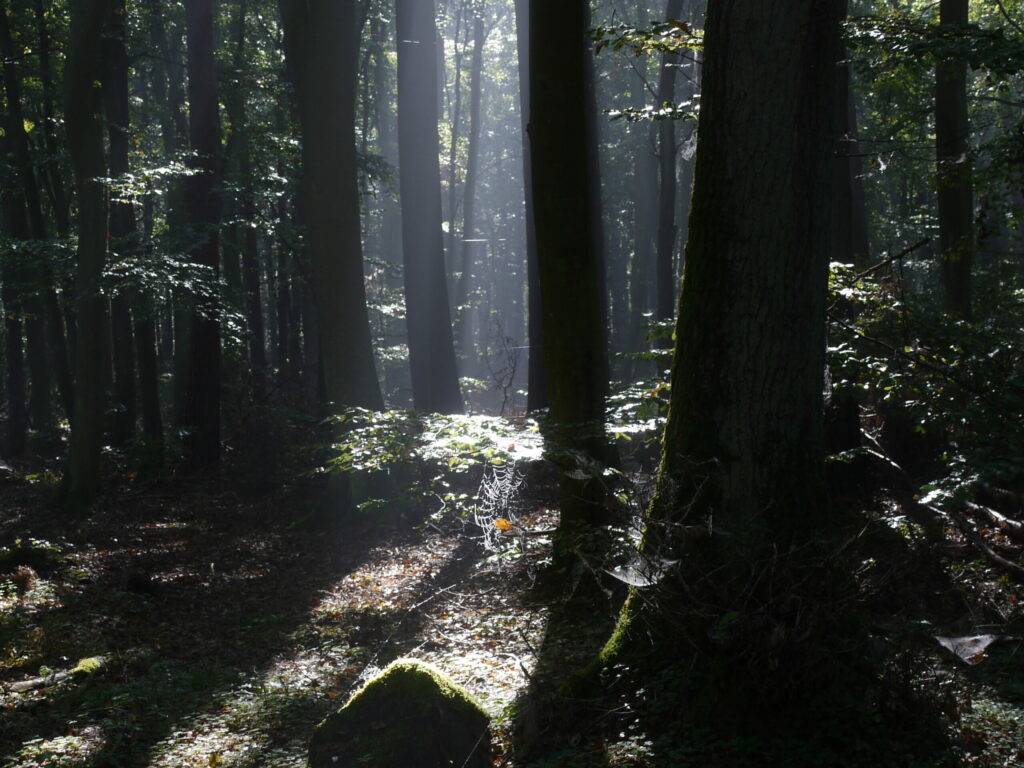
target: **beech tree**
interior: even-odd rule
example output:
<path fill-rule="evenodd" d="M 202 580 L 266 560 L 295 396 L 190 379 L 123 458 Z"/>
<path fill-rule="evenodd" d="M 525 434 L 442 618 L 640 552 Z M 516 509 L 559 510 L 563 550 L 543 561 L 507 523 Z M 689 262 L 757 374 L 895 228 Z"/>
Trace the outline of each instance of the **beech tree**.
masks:
<path fill-rule="evenodd" d="M 564 457 L 574 457 L 575 462 L 600 461 L 607 457 L 604 429 L 604 401 L 608 384 L 608 371 L 603 264 L 599 224 L 594 221 L 597 194 L 596 160 L 588 156 L 588 125 L 594 125 L 588 112 L 587 81 L 591 54 L 585 38 L 589 17 L 588 3 L 578 0 L 555 3 L 536 0 L 529 5 L 530 74 L 529 132 L 533 203 L 539 268 L 541 331 L 544 341 L 544 365 L 550 414 L 549 437 Z M 602 480 L 571 462 L 564 462 L 560 485 L 561 529 L 567 534 L 604 516 Z"/>
<path fill-rule="evenodd" d="M 444 256 L 438 138 L 438 99 L 435 12 L 434 0 L 395 0 L 398 47 L 398 122 L 399 164 L 406 313 L 413 399 L 416 408 L 447 413 L 461 412 L 462 403 L 457 376 L 452 324 L 450 318 Z"/>
<path fill-rule="evenodd" d="M 524 172 L 525 233 L 527 262 L 528 323 L 529 357 L 527 411 L 534 412 L 546 407 L 548 403 L 546 391 L 539 286 L 539 270 L 535 224 L 530 148 L 528 131 L 530 108 L 529 85 L 530 81 L 529 0 L 515 0 L 519 85 Z"/>
<path fill-rule="evenodd" d="M 187 178 L 185 200 L 194 243 L 191 252 L 191 260 L 205 269 L 210 279 L 216 279 L 220 272 L 219 230 L 221 203 L 218 187 L 220 175 L 220 132 L 214 56 L 213 0 L 185 0 L 188 59 L 189 140 L 194 154 L 192 164 L 196 172 Z M 194 308 L 191 321 L 187 394 L 185 403 L 186 463 L 192 471 L 214 469 L 220 461 L 221 413 L 221 354 L 220 323 L 214 306 Z"/>
<path fill-rule="evenodd" d="M 103 372 L 98 362 L 105 357 L 106 303 L 100 293 L 100 282 L 108 249 L 108 193 L 105 180 L 107 170 L 104 152 L 101 120 L 102 44 L 102 26 L 108 12 L 108 0 L 85 0 L 72 6 L 65 78 L 65 121 L 77 195 L 78 247 L 76 277 L 75 401 L 69 458 L 63 488 L 65 504 L 73 508 L 89 504 L 99 491 L 103 403 Z"/>
<path fill-rule="evenodd" d="M 659 320 L 672 319 L 678 292 L 673 264 L 673 256 L 676 249 L 676 205 L 678 186 L 676 168 L 678 152 L 674 120 L 662 120 L 657 126 L 659 181 L 658 215 L 656 237 L 656 287 L 657 294 L 655 318 Z M 658 107 L 662 108 L 666 103 L 674 105 L 678 67 L 678 56 L 664 52 L 660 68 L 657 92 Z M 682 12 L 683 0 L 666 0 L 665 18 L 678 20 Z"/>
<path fill-rule="evenodd" d="M 383 402 L 375 370 L 366 307 L 360 225 L 360 207 L 357 181 L 355 127 L 357 24 L 355 5 L 327 0 L 291 0 L 282 4 L 289 58 L 294 69 L 302 137 L 302 186 L 312 284 L 318 312 L 321 356 L 327 398 L 337 407 L 354 406 L 381 409 Z"/>
<path fill-rule="evenodd" d="M 972 175 L 967 108 L 967 62 L 962 59 L 942 61 L 936 68 L 935 104 L 936 153 L 938 169 L 938 209 L 941 269 L 945 310 L 966 320 L 971 317 L 971 279 L 974 245 L 974 213 Z M 940 0 L 940 21 L 943 25 L 964 26 L 968 23 L 968 0 Z"/>
<path fill-rule="evenodd" d="M 795 707 L 805 724 L 814 717 L 809 702 L 836 692 L 832 682 L 850 679 L 836 672 L 847 659 L 823 654 L 827 632 L 839 632 L 843 612 L 824 598 L 835 578 L 822 563 L 831 523 L 825 499 L 822 400 L 825 340 L 825 305 L 834 142 L 832 120 L 841 0 L 796 0 L 771 7 L 734 0 L 708 2 L 702 102 L 693 199 L 671 383 L 671 402 L 656 490 L 642 546 L 645 557 L 655 566 L 657 586 L 632 590 L 600 662 L 606 667 L 638 660 L 647 672 L 679 662 L 686 668 L 693 712 L 729 719 L 726 729 L 777 720 L 765 716 L 768 701 Z"/>

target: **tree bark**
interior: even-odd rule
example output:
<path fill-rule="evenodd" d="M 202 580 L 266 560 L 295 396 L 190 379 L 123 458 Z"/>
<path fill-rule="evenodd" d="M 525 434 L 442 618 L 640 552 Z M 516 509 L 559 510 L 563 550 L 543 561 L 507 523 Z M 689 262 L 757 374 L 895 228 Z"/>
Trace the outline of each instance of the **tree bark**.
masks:
<path fill-rule="evenodd" d="M 7 407 L 7 428 L 3 445 L 3 457 L 9 459 L 22 459 L 26 457 L 28 446 L 29 414 L 26 405 L 27 392 L 25 374 L 23 336 L 20 277 L 15 265 L 6 260 L 0 269 L 1 294 L 3 307 L 5 346 L 4 354 L 5 370 L 5 396 Z M 16 225 L 18 197 L 12 189 L 1 189 L 0 194 L 0 214 L 2 214 L 4 231 L 10 235 Z M 9 141 L 5 136 L 0 136 L 0 155 L 7 155 Z"/>
<path fill-rule="evenodd" d="M 357 176 L 355 124 L 358 37 L 357 8 L 328 0 L 290 1 L 284 7 L 287 53 L 293 60 L 302 137 L 302 182 L 310 271 L 320 331 L 320 356 L 327 399 L 337 409 L 354 406 L 381 410 L 383 402 L 376 374 L 365 295 Z"/>
<path fill-rule="evenodd" d="M 40 197 L 22 111 L 20 80 L 16 67 L 7 11 L 4 7 L 0 12 L 0 54 L 3 58 L 4 82 L 7 105 L 7 133 L 20 188 L 19 199 L 8 202 L 16 211 L 9 224 L 10 235 L 20 241 L 35 240 L 41 244 L 47 238 Z M 53 287 L 48 280 L 49 269 L 37 259 L 25 259 L 15 271 L 21 281 L 20 298 L 27 343 L 26 351 L 31 383 L 29 395 L 29 411 L 32 428 L 41 435 L 51 434 L 54 425 L 51 392 L 51 377 L 47 354 L 46 310 L 43 295 Z"/>
<path fill-rule="evenodd" d="M 837 83 L 835 97 L 836 123 L 838 130 L 834 166 L 836 176 L 831 251 L 833 261 L 846 264 L 853 264 L 858 271 L 868 268 L 869 253 L 866 204 L 863 184 L 854 95 L 850 87 L 851 72 L 848 53 L 844 51 L 841 63 L 836 70 Z"/>
<path fill-rule="evenodd" d="M 527 315 L 529 347 L 527 411 L 532 413 L 547 407 L 546 378 L 544 367 L 543 334 L 541 319 L 539 277 L 532 178 L 532 165 L 528 132 L 530 112 L 530 91 L 529 0 L 515 0 L 519 86 L 524 169 L 523 173 L 525 204 L 525 229 L 527 268 Z"/>
<path fill-rule="evenodd" d="M 125 37 L 127 33 L 125 0 L 110 0 L 110 14 L 105 31 L 105 74 L 103 86 L 109 150 L 109 174 L 112 179 L 122 182 L 130 171 L 129 158 L 129 63 Z M 113 360 L 114 388 L 112 443 L 118 446 L 124 445 L 133 437 L 137 413 L 137 392 L 135 372 L 135 344 L 131 306 L 128 294 L 119 288 L 111 299 L 111 316 L 113 336 Z M 111 239 L 112 258 L 132 258 L 139 247 L 133 204 L 126 200 L 113 200 L 110 206 L 109 234 Z"/>
<path fill-rule="evenodd" d="M 231 95 L 226 100 L 227 112 L 231 127 L 228 143 L 229 160 L 237 189 L 232 201 L 234 222 L 230 236 L 231 246 L 235 254 L 231 262 L 239 267 L 238 284 L 233 288 L 239 308 L 244 310 L 246 319 L 248 356 L 254 392 L 259 399 L 264 389 L 267 364 L 265 330 L 261 298 L 255 196 L 253 177 L 251 132 L 246 106 L 248 87 L 246 82 L 247 60 L 246 28 L 248 15 L 248 0 L 239 0 L 234 11 L 232 26 L 233 46 Z"/>
<path fill-rule="evenodd" d="M 72 426 L 70 452 L 63 488 L 65 505 L 72 509 L 91 504 L 100 489 L 100 454 L 104 406 L 103 373 L 97 362 L 105 358 L 106 303 L 100 293 L 100 283 L 108 248 L 106 168 L 101 121 L 98 116 L 102 108 L 102 23 L 108 16 L 108 0 L 82 0 L 71 6 L 70 30 L 65 73 L 65 117 L 70 158 L 74 170 L 77 194 L 78 260 L 75 284 L 76 303 L 75 388 L 74 422 Z"/>
<path fill-rule="evenodd" d="M 435 9 L 434 0 L 395 0 L 398 47 L 398 105 L 399 173 L 402 214 L 403 255 L 409 352 L 414 404 L 417 409 L 446 413 L 461 413 L 463 406 L 457 375 L 452 327 L 450 318 L 441 222 L 442 218 L 438 140 L 438 99 Z"/>
<path fill-rule="evenodd" d="M 43 4 L 43 0 L 33 0 L 33 6 L 37 24 L 39 69 L 43 98 L 43 123 L 42 127 L 47 158 L 46 171 L 47 186 L 51 199 L 54 215 L 56 231 L 60 237 L 67 238 L 70 232 L 70 209 L 64 182 L 59 165 L 60 151 L 58 147 L 56 132 L 56 122 L 54 106 L 55 94 L 50 57 L 50 37 Z"/>
<path fill-rule="evenodd" d="M 678 182 L 676 172 L 677 152 L 675 120 L 663 120 L 657 123 L 659 178 L 658 218 L 656 240 L 656 278 L 657 294 L 655 319 L 661 321 L 671 319 L 675 310 L 678 292 L 673 265 L 677 229 L 675 221 Z M 678 56 L 665 52 L 662 56 L 657 93 L 657 107 L 662 108 L 666 103 L 674 105 L 678 63 Z M 666 0 L 665 19 L 678 20 L 682 12 L 683 0 Z"/>
<path fill-rule="evenodd" d="M 160 131 L 165 156 L 174 158 L 178 155 L 188 139 L 188 122 L 184 110 L 184 92 L 185 70 L 182 63 L 178 44 L 170 44 L 162 0 L 144 0 L 147 9 L 150 44 L 154 52 L 152 63 L 152 86 L 156 102 L 160 109 Z M 174 426 L 180 430 L 185 426 L 190 351 L 191 317 L 187 292 L 180 287 L 173 292 L 171 323 L 173 335 L 172 418 Z M 171 183 L 166 199 L 166 214 L 168 229 L 174 244 L 185 242 L 187 222 L 183 180 L 176 180 Z"/>
<path fill-rule="evenodd" d="M 592 461 L 605 460 L 604 413 L 608 377 L 603 266 L 598 223 L 594 221 L 597 178 L 588 135 L 587 71 L 591 54 L 584 37 L 588 24 L 588 3 L 578 0 L 555 3 L 533 0 L 529 6 L 530 72 L 530 114 L 529 133 L 547 389 L 550 406 L 549 440 L 564 456 Z M 601 479 L 565 461 L 560 486 L 562 540 L 567 542 L 577 531 L 603 518 L 603 495 Z"/>
<path fill-rule="evenodd" d="M 193 156 L 191 164 L 195 172 L 186 182 L 186 204 L 193 237 L 198 243 L 190 253 L 191 260 L 205 269 L 206 278 L 215 282 L 220 270 L 219 237 L 221 202 L 218 187 L 220 176 L 220 135 L 214 53 L 212 0 L 185 0 L 188 59 L 189 138 Z M 221 377 L 220 323 L 215 307 L 196 307 L 192 314 L 188 380 L 185 408 L 185 466 L 188 471 L 208 471 L 216 468 L 220 463 Z"/>
<path fill-rule="evenodd" d="M 643 556 L 659 563 L 678 562 L 653 591 L 633 589 L 601 661 L 605 666 L 639 654 L 648 669 L 677 660 L 681 648 L 692 661 L 695 702 L 719 724 L 765 721 L 765 702 L 788 700 L 811 718 L 806 699 L 828 676 L 836 659 L 810 658 L 796 637 L 842 620 L 840 608 L 819 600 L 829 584 L 826 571 L 810 579 L 802 568 L 822 560 L 820 541 L 831 534 L 825 496 L 822 424 L 825 312 L 835 135 L 832 122 L 842 0 L 798 0 L 770 6 L 736 0 L 708 2 L 702 104 L 690 230 L 678 319 L 670 407 L 657 486 L 642 547 Z M 773 595 L 786 594 L 809 611 L 836 611 L 832 616 L 818 615 L 809 631 L 801 614 L 786 609 Z M 787 674 L 802 682 L 790 687 Z M 796 673 L 792 664 L 808 663 Z"/>
<path fill-rule="evenodd" d="M 160 406 L 157 328 L 158 315 L 153 297 L 145 292 L 139 298 L 136 315 L 135 337 L 140 388 L 140 401 L 143 431 L 148 454 L 146 458 L 148 465 L 146 469 L 155 469 L 163 463 L 163 419 Z M 143 203 L 143 234 L 145 247 L 151 251 L 153 242 L 153 202 L 151 194 L 147 194 Z"/>
<path fill-rule="evenodd" d="M 470 120 L 466 180 L 464 190 L 463 218 L 460 273 L 457 285 L 456 305 L 458 314 L 458 342 L 466 367 L 464 373 L 469 376 L 475 373 L 475 356 L 470 298 L 474 265 L 474 243 L 476 231 L 476 192 L 480 150 L 483 49 L 486 38 L 484 19 L 484 7 L 482 2 L 474 7 L 473 34 L 474 43 L 470 71 Z"/>
<path fill-rule="evenodd" d="M 458 239 L 457 226 L 459 165 L 458 149 L 461 142 L 462 114 L 462 91 L 463 51 L 465 46 L 460 47 L 459 38 L 466 9 L 466 0 L 459 0 L 457 8 L 454 2 L 452 10 L 455 16 L 455 26 L 452 38 L 454 74 L 451 92 L 447 97 L 450 128 L 450 142 L 448 156 L 448 217 L 447 250 L 449 265 L 448 274 L 453 277 L 455 272 L 457 256 L 460 252 L 457 247 Z M 439 51 L 440 62 L 438 68 L 440 82 L 444 77 L 443 51 Z M 457 300 L 453 311 L 460 312 Z M 467 26 L 466 33 L 466 44 L 468 44 L 469 30 Z"/>
<path fill-rule="evenodd" d="M 940 62 L 936 69 L 935 110 L 938 187 L 938 207 L 941 271 L 944 294 L 944 305 L 947 312 L 962 319 L 971 319 L 971 279 L 974 248 L 972 160 L 969 142 L 969 129 L 967 111 L 967 63 L 964 59 Z M 968 0 L 940 0 L 940 24 L 965 27 L 968 22 Z"/>

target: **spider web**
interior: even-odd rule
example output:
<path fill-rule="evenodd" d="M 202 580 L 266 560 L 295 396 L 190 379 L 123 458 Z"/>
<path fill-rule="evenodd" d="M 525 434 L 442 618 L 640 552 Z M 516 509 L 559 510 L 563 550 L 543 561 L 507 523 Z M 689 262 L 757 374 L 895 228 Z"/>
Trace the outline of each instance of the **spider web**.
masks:
<path fill-rule="evenodd" d="M 518 470 L 513 460 L 501 465 L 493 465 L 489 464 L 485 467 L 477 495 L 479 501 L 473 512 L 474 523 L 481 529 L 483 546 L 489 551 L 495 552 L 504 549 L 514 533 L 523 533 L 518 518 L 522 503 L 520 492 L 526 475 Z M 498 521 L 508 521 L 508 528 Z"/>

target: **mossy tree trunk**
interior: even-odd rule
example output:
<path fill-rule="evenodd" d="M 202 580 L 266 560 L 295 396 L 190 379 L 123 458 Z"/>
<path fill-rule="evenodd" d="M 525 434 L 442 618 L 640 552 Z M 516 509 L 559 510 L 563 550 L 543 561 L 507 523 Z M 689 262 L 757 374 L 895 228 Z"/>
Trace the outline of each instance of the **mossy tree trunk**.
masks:
<path fill-rule="evenodd" d="M 833 152 L 832 105 L 842 0 L 799 0 L 770 6 L 738 0 L 708 2 L 703 89 L 694 191 L 672 378 L 671 402 L 657 487 L 643 544 L 644 555 L 656 562 L 679 561 L 656 586 L 632 591 L 601 661 L 606 665 L 637 654 L 658 668 L 691 651 L 701 657 L 698 666 L 710 686 L 736 686 L 716 691 L 714 701 L 735 702 L 747 680 L 780 678 L 770 665 L 787 672 L 785 650 L 805 632 L 817 632 L 812 605 L 804 616 L 791 601 L 809 598 L 803 568 L 819 566 L 820 538 L 828 536 L 830 523 L 825 499 L 822 405 Z"/>

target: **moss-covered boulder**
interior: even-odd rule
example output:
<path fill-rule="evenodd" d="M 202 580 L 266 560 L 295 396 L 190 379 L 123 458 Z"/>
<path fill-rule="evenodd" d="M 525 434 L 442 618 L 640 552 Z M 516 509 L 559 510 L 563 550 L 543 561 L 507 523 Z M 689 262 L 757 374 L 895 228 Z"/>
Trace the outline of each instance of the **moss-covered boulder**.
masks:
<path fill-rule="evenodd" d="M 471 695 L 434 667 L 412 659 L 399 659 L 371 680 L 338 711 L 324 720 L 315 730 L 309 752 L 309 768 L 488 768 L 492 765 L 487 716 Z"/>

